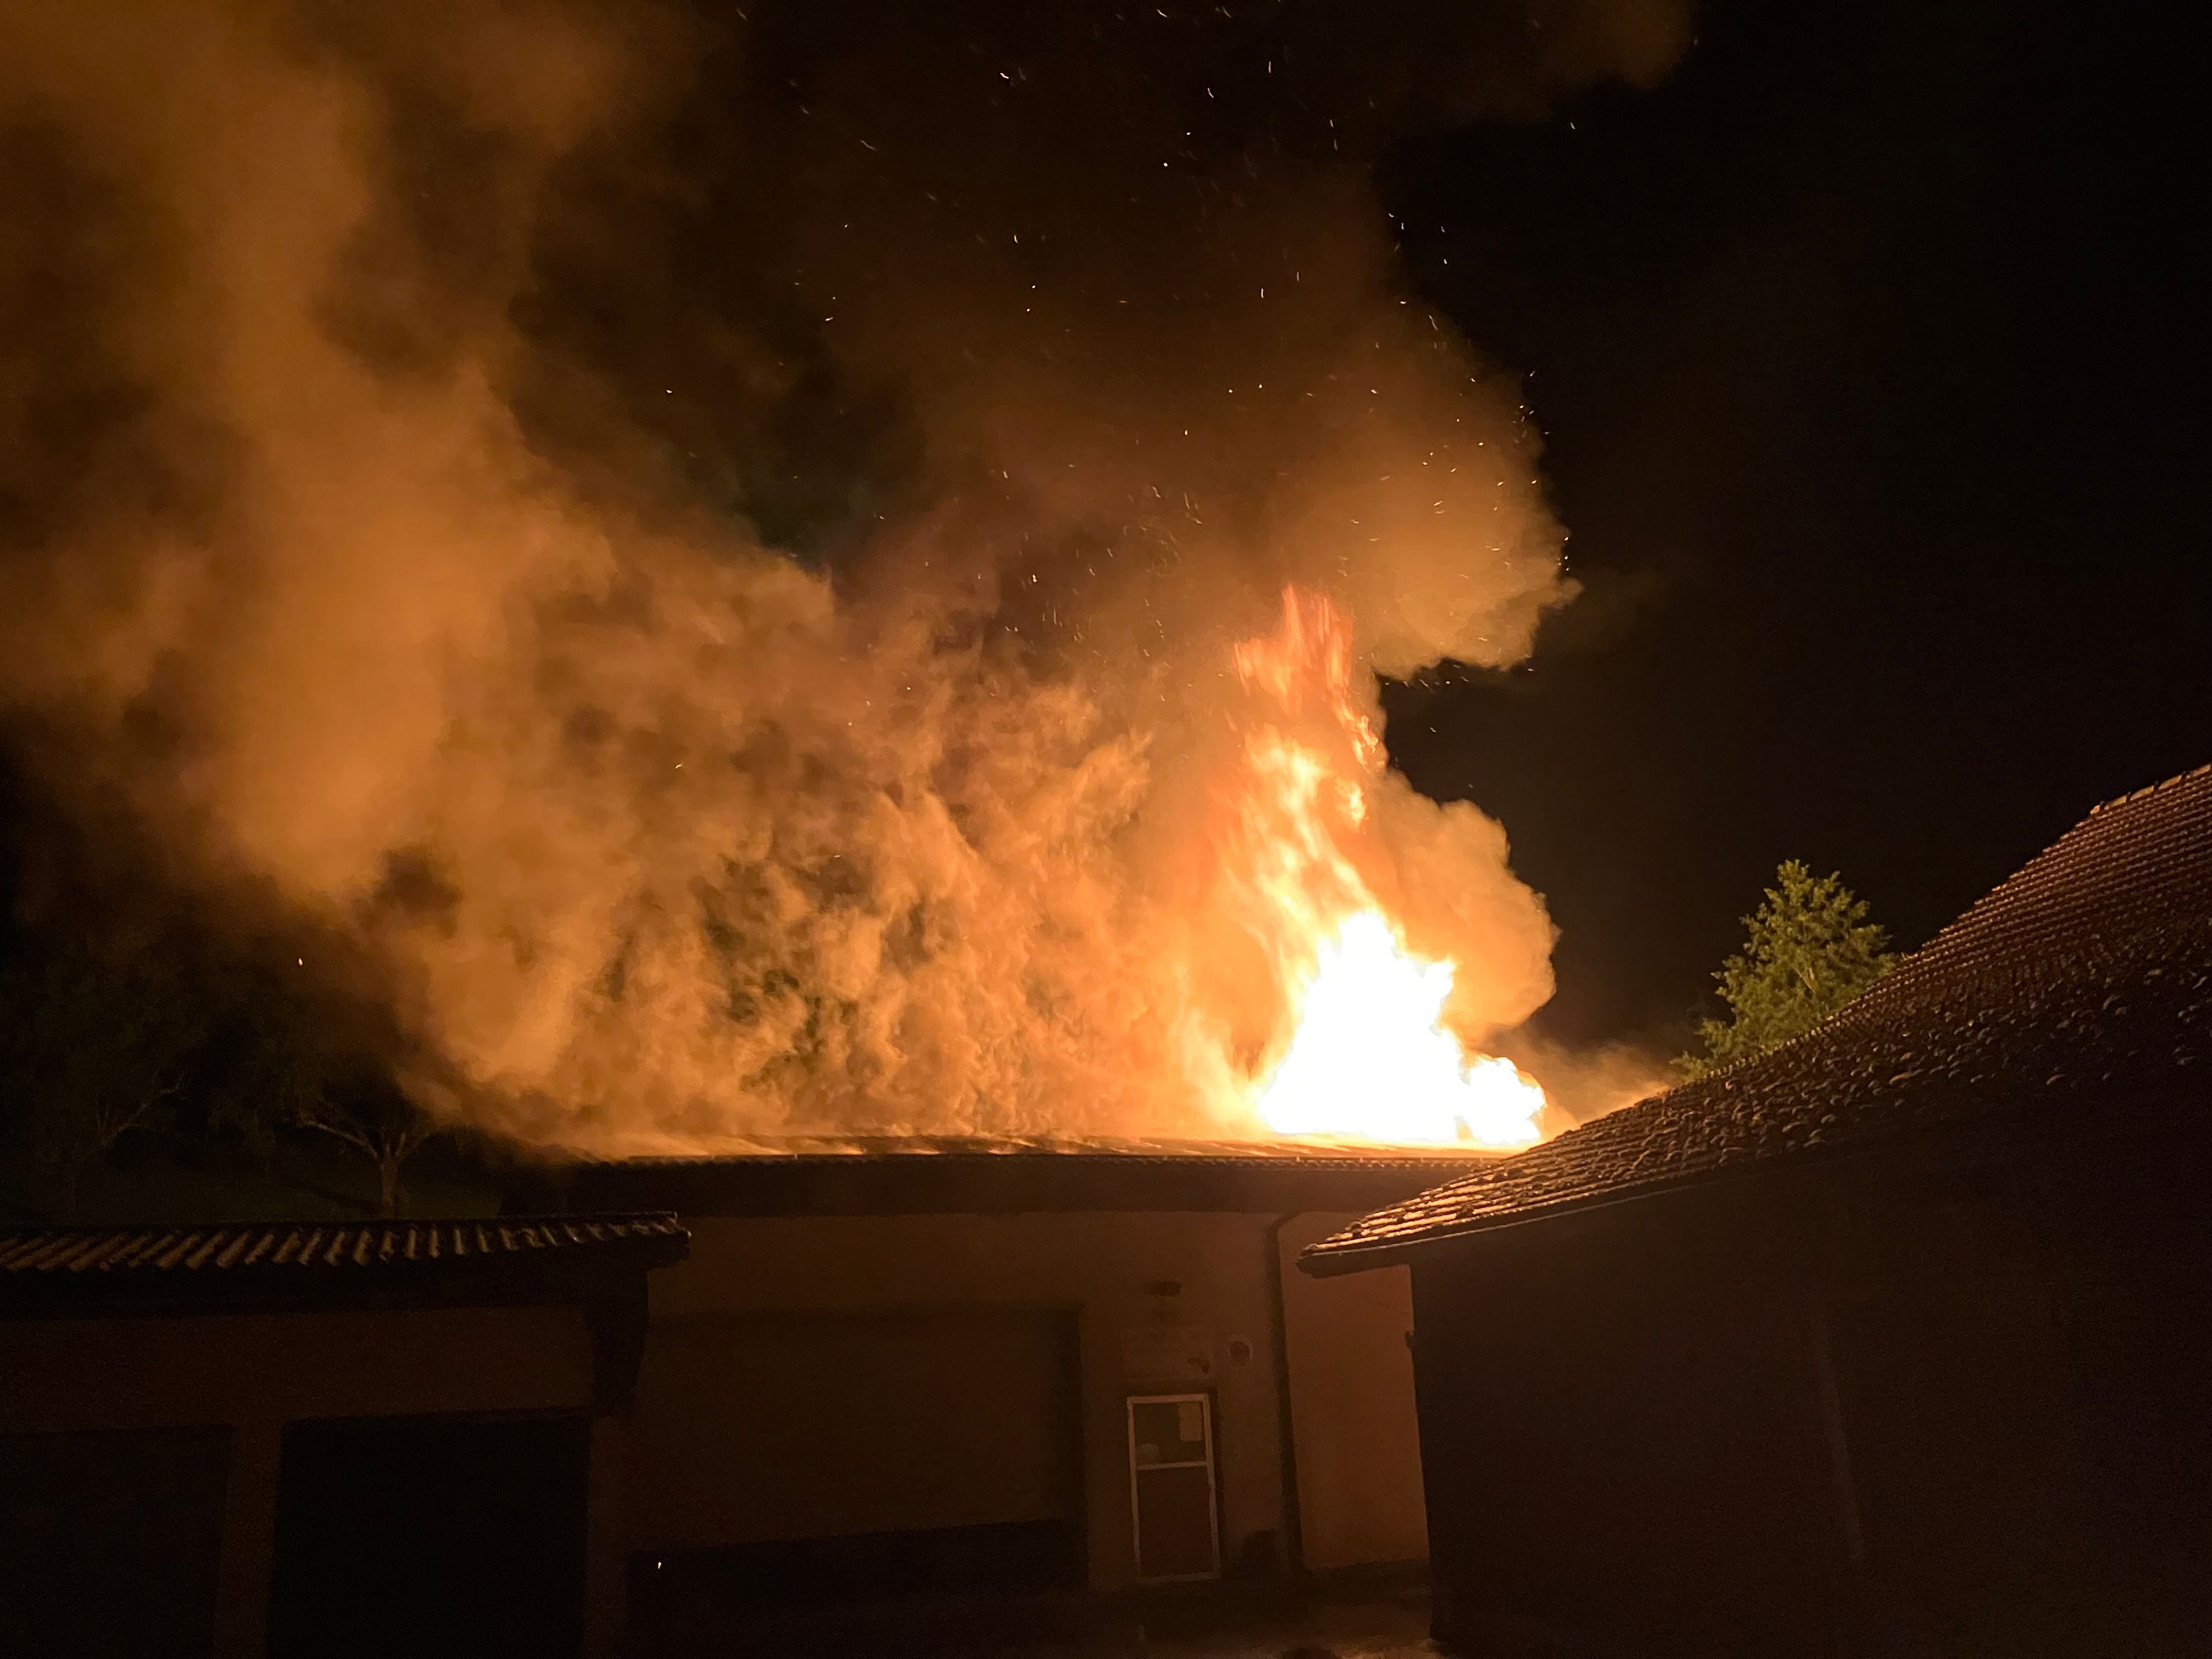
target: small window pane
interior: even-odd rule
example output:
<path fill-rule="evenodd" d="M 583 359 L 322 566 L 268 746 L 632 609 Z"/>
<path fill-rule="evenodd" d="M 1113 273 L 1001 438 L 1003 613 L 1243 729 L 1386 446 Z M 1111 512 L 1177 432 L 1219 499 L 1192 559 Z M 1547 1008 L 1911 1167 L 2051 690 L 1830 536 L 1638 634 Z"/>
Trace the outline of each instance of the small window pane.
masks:
<path fill-rule="evenodd" d="M 1133 1405 L 1133 1422 L 1136 1462 L 1139 1467 L 1204 1462 L 1206 1453 L 1203 1402 L 1193 1401 L 1144 1402 Z"/>

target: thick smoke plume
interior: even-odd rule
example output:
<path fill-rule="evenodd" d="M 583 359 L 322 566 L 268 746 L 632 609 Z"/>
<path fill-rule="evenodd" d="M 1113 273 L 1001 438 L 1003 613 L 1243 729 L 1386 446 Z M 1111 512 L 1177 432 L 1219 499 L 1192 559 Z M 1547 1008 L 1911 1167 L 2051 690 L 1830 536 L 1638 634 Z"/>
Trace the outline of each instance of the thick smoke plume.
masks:
<path fill-rule="evenodd" d="M 1595 0 L 1473 8 L 762 4 L 744 10 L 554 3 L 30 0 L 0 14 L 0 688 L 58 787 L 119 791 L 191 883 L 254 878 L 373 969 L 408 1083 L 433 1109 L 546 1143 L 618 1152 L 794 1131 L 1224 1131 L 1192 1033 L 1228 1033 L 1214 1060 L 1256 1061 L 1280 1007 L 1237 971 L 1232 925 L 1211 907 L 1210 827 L 1244 712 L 1228 658 L 1299 583 L 1350 611 L 1365 670 L 1517 660 L 1566 589 L 1518 390 L 1400 286 L 1364 167 L 1394 132 L 1474 116 L 1530 116 L 1571 85 L 1662 74 L 1686 36 L 1677 5 Z M 1375 804 L 1378 877 L 1416 945 L 1461 961 L 1455 1019 L 1472 1040 L 1519 1023 L 1549 994 L 1550 926 L 1491 821 L 1392 781 Z"/>

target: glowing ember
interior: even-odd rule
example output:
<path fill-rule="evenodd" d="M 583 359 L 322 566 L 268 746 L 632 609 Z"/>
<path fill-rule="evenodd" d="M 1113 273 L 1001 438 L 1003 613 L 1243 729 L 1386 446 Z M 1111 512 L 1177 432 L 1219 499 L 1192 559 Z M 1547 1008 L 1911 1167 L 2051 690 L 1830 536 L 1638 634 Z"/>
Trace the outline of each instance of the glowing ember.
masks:
<path fill-rule="evenodd" d="M 1457 970 L 1453 962 L 1416 955 L 1376 897 L 1353 858 L 1368 816 L 1366 785 L 1386 764 L 1379 736 L 1352 701 L 1350 629 L 1328 600 L 1287 589 L 1281 633 L 1237 646 L 1234 660 L 1243 683 L 1278 703 L 1287 721 L 1309 720 L 1301 736 L 1267 724 L 1247 734 L 1243 783 L 1224 844 L 1224 872 L 1237 890 L 1244 925 L 1272 957 L 1293 1016 L 1288 1044 L 1252 1088 L 1250 1107 L 1270 1130 L 1286 1136 L 1332 1136 L 1397 1143 L 1521 1147 L 1540 1139 L 1544 1092 L 1507 1059 L 1469 1054 L 1442 1021 Z"/>

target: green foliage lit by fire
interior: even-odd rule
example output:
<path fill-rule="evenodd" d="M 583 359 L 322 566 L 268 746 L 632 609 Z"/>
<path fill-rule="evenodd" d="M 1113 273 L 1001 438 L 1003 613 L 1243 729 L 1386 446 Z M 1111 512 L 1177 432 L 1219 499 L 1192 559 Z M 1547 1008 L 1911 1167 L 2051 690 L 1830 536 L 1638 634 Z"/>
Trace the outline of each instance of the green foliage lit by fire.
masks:
<path fill-rule="evenodd" d="M 1816 878 L 1802 862 L 1783 862 L 1761 907 L 1744 921 L 1748 934 L 1744 950 L 1729 957 L 1714 976 L 1731 1018 L 1702 1019 L 1697 1030 L 1704 1052 L 1684 1054 L 1673 1063 L 1677 1076 L 1687 1081 L 1729 1063 L 1759 1054 L 1809 1030 L 1852 1001 L 1895 964 L 1884 928 L 1868 920 L 1868 907 L 1834 873 Z"/>

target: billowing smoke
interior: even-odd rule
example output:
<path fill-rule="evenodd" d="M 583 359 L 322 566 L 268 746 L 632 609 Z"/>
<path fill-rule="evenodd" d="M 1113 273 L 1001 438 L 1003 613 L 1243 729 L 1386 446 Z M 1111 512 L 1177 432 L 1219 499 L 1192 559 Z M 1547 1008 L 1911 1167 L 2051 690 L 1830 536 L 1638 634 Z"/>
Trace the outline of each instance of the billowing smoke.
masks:
<path fill-rule="evenodd" d="M 376 971 L 409 1082 L 433 1109 L 548 1143 L 619 1151 L 803 1130 L 1188 1131 L 1209 1127 L 1187 1048 L 1194 1011 L 1251 1047 L 1268 1036 L 1209 902 L 1208 832 L 1241 712 L 1230 643 L 1269 626 L 1286 581 L 1328 593 L 1355 617 L 1366 669 L 1516 661 L 1566 590 L 1518 389 L 1401 288 L 1364 168 L 1392 133 L 1474 115 L 1528 116 L 1571 85 L 1662 74 L 1687 27 L 1669 0 L 1551 0 L 1502 8 L 763 3 L 690 11 L 638 4 L 117 0 L 0 12 L 0 689 L 62 786 L 121 791 L 192 881 L 254 877 Z M 1471 1040 L 1519 1023 L 1549 994 L 1550 926 L 1490 820 L 1389 782 L 1375 820 L 1408 938 L 1462 964 L 1454 1017 Z"/>

